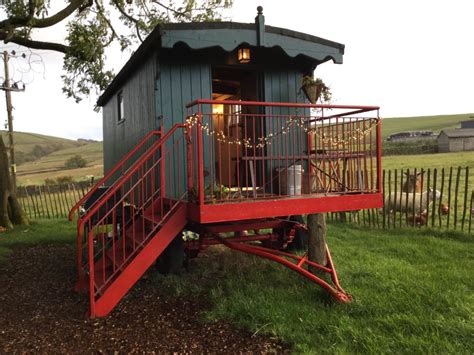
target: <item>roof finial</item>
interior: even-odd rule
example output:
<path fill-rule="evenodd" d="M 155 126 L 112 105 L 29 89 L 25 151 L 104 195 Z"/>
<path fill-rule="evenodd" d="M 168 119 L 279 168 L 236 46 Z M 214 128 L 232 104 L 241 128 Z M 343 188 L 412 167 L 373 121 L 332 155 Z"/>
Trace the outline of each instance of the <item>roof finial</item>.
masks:
<path fill-rule="evenodd" d="M 258 6 L 257 9 L 258 15 L 262 15 L 263 13 L 263 7 L 262 6 Z"/>

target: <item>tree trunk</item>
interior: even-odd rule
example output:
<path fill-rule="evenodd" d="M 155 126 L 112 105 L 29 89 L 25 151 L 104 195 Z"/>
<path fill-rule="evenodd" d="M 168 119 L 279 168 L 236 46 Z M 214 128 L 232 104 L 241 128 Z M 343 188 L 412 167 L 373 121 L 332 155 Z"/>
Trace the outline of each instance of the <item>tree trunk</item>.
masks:
<path fill-rule="evenodd" d="M 3 141 L 3 139 L 0 135 L 0 226 L 7 228 L 13 228 L 14 225 L 25 224 L 29 223 L 27 218 L 17 198 L 16 188 L 13 183 L 11 178 L 6 148 Z"/>
<path fill-rule="evenodd" d="M 326 236 L 327 230 L 325 216 L 322 212 L 321 214 L 309 214 L 307 219 L 308 231 L 308 257 L 309 261 L 312 261 L 323 266 L 327 266 L 326 245 Z M 309 271 L 316 274 L 321 274 L 320 270 L 310 266 Z"/>

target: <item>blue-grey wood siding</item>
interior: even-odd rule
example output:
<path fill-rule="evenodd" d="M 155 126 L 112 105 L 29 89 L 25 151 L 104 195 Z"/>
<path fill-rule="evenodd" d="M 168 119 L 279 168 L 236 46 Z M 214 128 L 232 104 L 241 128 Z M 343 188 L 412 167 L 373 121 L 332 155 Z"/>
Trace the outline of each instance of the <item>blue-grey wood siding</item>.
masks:
<path fill-rule="evenodd" d="M 126 154 L 147 134 L 152 130 L 156 128 L 155 97 L 156 56 L 151 54 L 147 60 L 138 67 L 136 71 L 121 88 L 111 98 L 103 107 L 104 169 L 106 173 L 113 168 L 122 157 Z M 118 110 L 117 95 L 122 91 L 124 107 L 124 121 L 118 123 Z"/>
<path fill-rule="evenodd" d="M 156 123 L 158 127 L 162 118 L 165 133 L 172 128 L 174 124 L 181 123 L 185 121 L 187 114 L 186 105 L 194 100 L 200 99 L 210 99 L 212 95 L 212 87 L 211 66 L 207 63 L 181 63 L 161 61 L 159 65 L 159 78 L 157 82 L 156 103 L 157 121 Z M 175 183 L 175 190 L 171 193 L 175 194 L 178 188 L 177 183 L 181 184 L 180 191 L 184 191 L 186 186 L 186 165 L 185 144 L 182 140 L 179 159 L 173 159 L 172 166 L 172 177 L 170 177 Z M 209 146 L 208 137 L 204 137 L 204 156 L 209 157 Z M 177 138 L 183 135 L 178 133 L 166 146 L 166 150 L 171 149 Z M 210 169 L 208 161 L 204 161 L 205 169 Z M 180 181 L 178 181 L 178 163 L 180 171 Z"/>
<path fill-rule="evenodd" d="M 286 70 L 265 70 L 264 75 L 264 83 L 265 101 L 271 102 L 307 103 L 304 93 L 300 92 L 302 77 L 302 73 L 296 70 L 290 69 Z M 307 140 L 302 137 L 296 136 L 294 144 L 292 135 L 288 134 L 284 136 L 288 141 L 289 155 L 299 155 L 306 150 Z M 273 115 L 297 115 L 308 114 L 307 110 L 301 109 L 296 109 L 273 107 L 268 109 Z M 276 155 L 279 148 L 281 153 L 286 153 L 284 140 L 280 140 L 281 145 L 272 144 L 271 148 L 267 146 L 267 149 L 272 149 L 272 153 Z M 267 122 L 267 132 L 281 131 L 281 125 L 278 127 L 270 122 Z M 294 152 L 292 147 L 296 147 Z M 267 154 L 271 153 L 267 151 Z"/>

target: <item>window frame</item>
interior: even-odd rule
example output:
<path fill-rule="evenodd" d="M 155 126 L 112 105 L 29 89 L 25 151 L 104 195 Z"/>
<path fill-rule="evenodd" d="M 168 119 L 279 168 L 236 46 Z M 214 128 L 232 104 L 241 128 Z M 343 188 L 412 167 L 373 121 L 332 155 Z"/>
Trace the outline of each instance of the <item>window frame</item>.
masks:
<path fill-rule="evenodd" d="M 117 107 L 117 123 L 119 124 L 124 122 L 125 120 L 124 106 L 124 102 L 123 91 L 122 90 L 117 93 L 117 103 L 116 101 Z"/>

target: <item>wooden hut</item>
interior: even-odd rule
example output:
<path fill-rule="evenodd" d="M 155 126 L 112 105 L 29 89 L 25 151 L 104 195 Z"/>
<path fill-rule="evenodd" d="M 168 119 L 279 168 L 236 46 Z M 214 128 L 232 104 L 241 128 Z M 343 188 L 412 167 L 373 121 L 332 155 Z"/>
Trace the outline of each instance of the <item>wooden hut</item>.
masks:
<path fill-rule="evenodd" d="M 328 249 L 323 250 L 324 261 L 310 261 L 307 256 L 287 253 L 296 240 L 301 241 L 306 228 L 302 219 L 293 217 L 309 213 L 333 212 L 381 207 L 381 139 L 378 107 L 310 104 L 301 90 L 303 75 L 312 76 L 316 67 L 325 62 L 343 63 L 344 45 L 307 34 L 266 25 L 260 6 L 254 23 L 223 22 L 166 24 L 158 26 L 140 46 L 99 99 L 98 104 L 103 107 L 104 154 L 105 177 L 70 211 L 70 216 L 87 201 L 86 207 L 78 219 L 78 289 L 89 289 L 91 316 L 106 316 L 155 260 L 166 268 L 183 263 L 183 255 L 189 258 L 208 245 L 220 243 L 232 248 L 279 262 L 319 284 L 341 302 L 348 302 L 350 298 L 339 285 Z M 330 273 L 332 284 L 311 273 L 308 266 Z M 182 239 L 183 229 L 198 236 L 197 240 Z M 225 238 L 231 231 L 235 237 Z"/>

